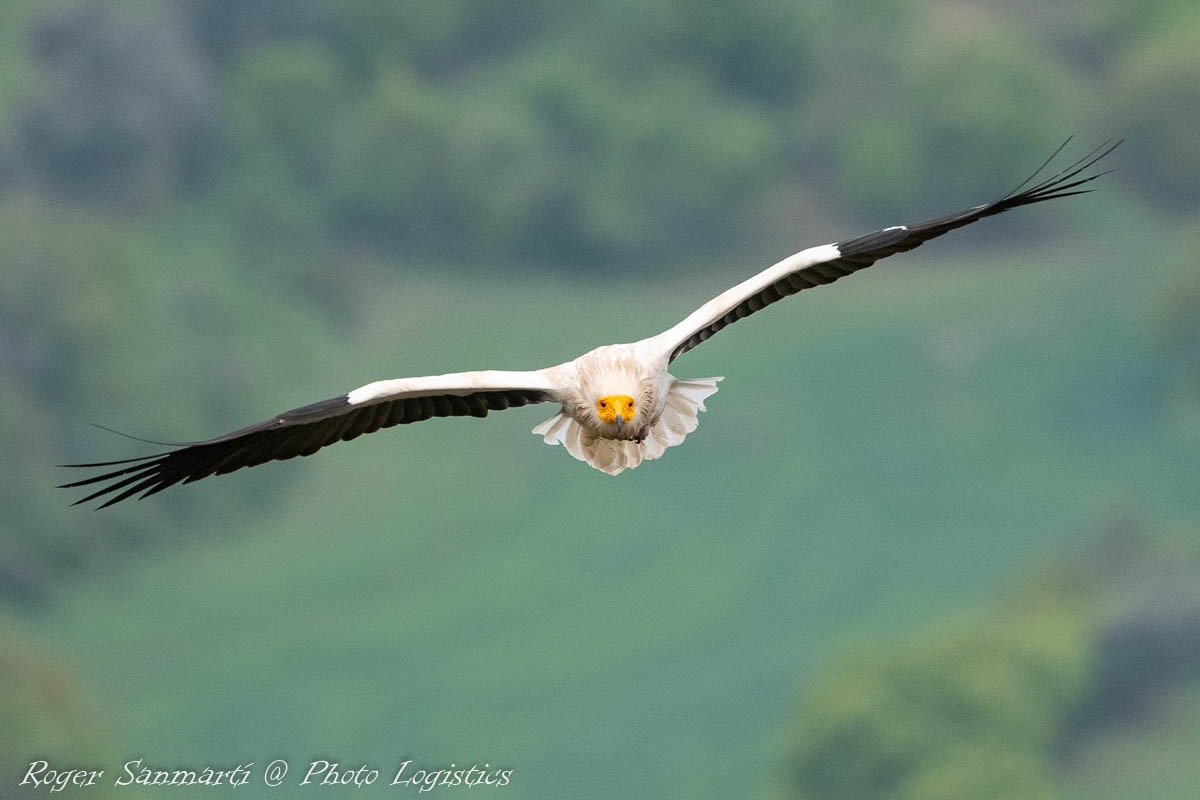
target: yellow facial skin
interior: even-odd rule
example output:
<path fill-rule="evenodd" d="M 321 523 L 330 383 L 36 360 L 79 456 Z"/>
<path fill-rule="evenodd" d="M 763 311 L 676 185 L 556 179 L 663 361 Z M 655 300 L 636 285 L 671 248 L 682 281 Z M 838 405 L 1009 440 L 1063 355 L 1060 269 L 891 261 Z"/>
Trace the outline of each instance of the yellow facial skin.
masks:
<path fill-rule="evenodd" d="M 611 395 L 602 397 L 597 402 L 597 413 L 601 421 L 608 423 L 616 423 L 619 429 L 626 423 L 631 421 L 635 413 L 635 403 L 632 397 L 625 395 Z"/>

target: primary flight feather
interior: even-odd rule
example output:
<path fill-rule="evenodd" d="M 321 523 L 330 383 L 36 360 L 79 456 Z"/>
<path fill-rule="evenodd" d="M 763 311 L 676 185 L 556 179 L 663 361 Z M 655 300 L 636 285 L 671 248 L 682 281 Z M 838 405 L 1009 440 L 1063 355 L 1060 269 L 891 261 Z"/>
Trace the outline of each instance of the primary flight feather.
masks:
<path fill-rule="evenodd" d="M 391 426 L 447 416 L 486 416 L 489 411 L 538 403 L 558 403 L 556 414 L 532 430 L 550 444 L 562 444 L 571 455 L 612 476 L 660 456 L 698 426 L 698 414 L 722 378 L 678 379 L 667 371 L 672 361 L 728 325 L 800 290 L 825 284 L 983 218 L 1022 206 L 1090 191 L 1079 187 L 1107 173 L 1085 174 L 1121 143 L 1109 142 L 1046 179 L 1029 186 L 1051 159 L 1019 188 L 995 201 L 922 223 L 889 227 L 869 234 L 800 251 L 713 298 L 676 325 L 655 336 L 631 343 L 601 346 L 569 362 L 533 371 L 479 371 L 378 381 L 325 401 L 281 413 L 266 421 L 209 440 L 178 445 L 168 451 L 138 458 L 66 466 L 108 469 L 92 477 L 65 484 L 62 488 L 102 485 L 77 503 L 103 498 L 101 509 L 136 495 L 147 497 L 171 486 L 272 461 L 310 455 L 325 446 Z"/>

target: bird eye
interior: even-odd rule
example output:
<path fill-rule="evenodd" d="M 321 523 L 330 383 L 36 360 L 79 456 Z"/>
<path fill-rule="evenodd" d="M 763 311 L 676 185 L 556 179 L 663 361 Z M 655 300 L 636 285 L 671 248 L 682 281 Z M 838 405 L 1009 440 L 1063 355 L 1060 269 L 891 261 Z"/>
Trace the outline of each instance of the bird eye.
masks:
<path fill-rule="evenodd" d="M 607 402 L 602 400 L 599 404 L 601 408 L 607 408 Z"/>

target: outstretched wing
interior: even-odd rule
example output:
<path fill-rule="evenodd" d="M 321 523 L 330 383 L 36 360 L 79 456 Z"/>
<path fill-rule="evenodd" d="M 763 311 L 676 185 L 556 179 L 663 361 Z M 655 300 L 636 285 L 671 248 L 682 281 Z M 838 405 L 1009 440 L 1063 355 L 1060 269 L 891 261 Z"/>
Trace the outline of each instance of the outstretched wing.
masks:
<path fill-rule="evenodd" d="M 1029 185 L 1065 146 L 1065 142 L 1033 175 L 1014 190 L 996 201 L 918 224 L 893 226 L 861 236 L 800 251 L 710 300 L 678 324 L 654 338 L 669 352 L 672 361 L 725 327 L 785 297 L 805 289 L 829 283 L 873 264 L 880 259 L 912 249 L 929 240 L 988 216 L 1021 206 L 1083 193 L 1091 190 L 1079 187 L 1107 173 L 1083 174 L 1118 146 L 1119 141 L 1108 142 L 1055 174 L 1033 185 Z"/>
<path fill-rule="evenodd" d="M 180 482 L 187 483 L 216 474 L 223 474 L 271 461 L 310 455 L 325 446 L 391 426 L 447 416 L 486 416 L 489 411 L 559 400 L 556 388 L 544 372 L 479 371 L 374 382 L 337 397 L 288 411 L 263 422 L 207 441 L 180 444 L 168 451 L 139 458 L 63 466 L 86 468 L 117 467 L 108 472 L 60 486 L 66 488 L 105 484 L 75 504 L 106 497 L 101 509 L 138 494 L 147 497 Z"/>

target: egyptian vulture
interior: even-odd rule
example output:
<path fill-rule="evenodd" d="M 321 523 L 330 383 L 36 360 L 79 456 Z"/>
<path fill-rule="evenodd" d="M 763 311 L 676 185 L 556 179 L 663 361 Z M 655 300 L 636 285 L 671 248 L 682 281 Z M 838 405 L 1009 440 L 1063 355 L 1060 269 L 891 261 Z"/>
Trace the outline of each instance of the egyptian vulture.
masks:
<path fill-rule="evenodd" d="M 62 485 L 68 488 L 102 484 L 76 504 L 104 497 L 101 509 L 136 495 L 147 497 L 171 486 L 268 462 L 313 454 L 322 447 L 392 426 L 448 416 L 486 416 L 488 412 L 539 403 L 558 403 L 557 413 L 531 431 L 599 470 L 614 475 L 660 456 L 698 426 L 698 414 L 722 378 L 678 379 L 667 370 L 673 361 L 727 326 L 793 293 L 831 282 L 960 227 L 1013 208 L 1088 192 L 1080 187 L 1106 173 L 1086 174 L 1089 169 L 1119 145 L 1120 141 L 1105 144 L 1051 176 L 1033 183 L 1066 143 L 1018 188 L 992 202 L 918 224 L 892 226 L 861 236 L 802 250 L 723 292 L 662 333 L 633 343 L 604 345 L 562 364 L 532 371 L 485 370 L 375 381 L 339 396 L 278 414 L 266 421 L 209 440 L 175 445 L 171 450 L 137 458 L 67 466 L 105 469 L 102 474 Z"/>

